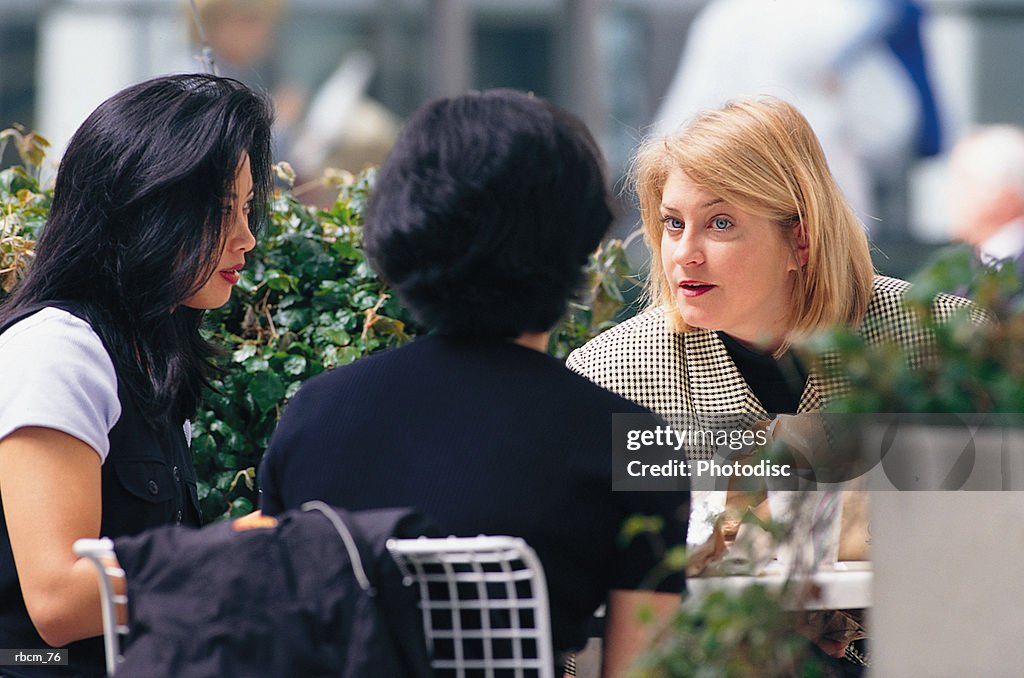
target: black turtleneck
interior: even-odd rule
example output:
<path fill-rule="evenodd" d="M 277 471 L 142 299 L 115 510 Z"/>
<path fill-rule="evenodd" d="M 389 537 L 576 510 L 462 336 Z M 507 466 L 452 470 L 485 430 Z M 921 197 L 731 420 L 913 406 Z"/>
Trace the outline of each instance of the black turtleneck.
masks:
<path fill-rule="evenodd" d="M 742 376 L 764 408 L 770 414 L 796 414 L 807 378 L 807 371 L 792 352 L 787 352 L 777 360 L 769 353 L 760 352 L 747 347 L 724 332 L 718 331 L 718 335 Z"/>

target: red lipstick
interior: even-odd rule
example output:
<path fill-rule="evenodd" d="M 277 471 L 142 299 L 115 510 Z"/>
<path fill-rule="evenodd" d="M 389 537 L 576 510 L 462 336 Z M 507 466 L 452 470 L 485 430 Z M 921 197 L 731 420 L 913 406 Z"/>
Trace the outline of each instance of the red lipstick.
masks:
<path fill-rule="evenodd" d="M 697 280 L 685 280 L 680 282 L 678 286 L 684 297 L 691 298 L 699 297 L 717 287 L 712 284 Z"/>
<path fill-rule="evenodd" d="M 232 268 L 221 270 L 218 273 L 225 281 L 232 285 L 238 284 L 240 277 L 239 272 L 243 265 L 241 264 Z"/>

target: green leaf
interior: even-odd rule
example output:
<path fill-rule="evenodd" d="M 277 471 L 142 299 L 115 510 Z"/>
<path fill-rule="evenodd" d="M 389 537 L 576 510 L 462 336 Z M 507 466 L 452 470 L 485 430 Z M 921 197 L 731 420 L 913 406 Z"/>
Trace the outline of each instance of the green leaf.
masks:
<path fill-rule="evenodd" d="M 295 376 L 301 375 L 305 372 L 307 364 L 307 359 L 301 356 L 293 355 L 284 360 L 283 367 L 285 373 Z"/>
<path fill-rule="evenodd" d="M 298 279 L 294 276 L 285 273 L 279 270 L 268 270 L 265 274 L 264 278 L 268 287 L 273 290 L 284 292 L 297 290 L 298 283 Z"/>
<path fill-rule="evenodd" d="M 233 362 L 239 363 L 243 362 L 257 354 L 258 349 L 255 343 L 248 342 L 233 352 L 232 357 Z"/>
<path fill-rule="evenodd" d="M 332 249 L 340 258 L 355 261 L 361 261 L 363 257 L 362 253 L 352 244 L 344 240 L 338 240 L 332 245 Z"/>
<path fill-rule="evenodd" d="M 253 503 L 249 498 L 240 497 L 231 502 L 229 511 L 230 517 L 240 517 L 251 513 L 254 509 Z"/>
<path fill-rule="evenodd" d="M 268 360 L 261 356 L 255 356 L 248 359 L 244 362 L 245 371 L 253 374 L 266 372 L 270 368 L 270 364 Z"/>
<path fill-rule="evenodd" d="M 325 328 L 320 330 L 320 333 L 331 342 L 339 346 L 345 346 L 351 343 L 352 339 L 350 334 L 343 329 L 339 328 Z"/>
<path fill-rule="evenodd" d="M 262 416 L 272 410 L 285 395 L 285 385 L 281 378 L 274 372 L 265 371 L 256 375 L 250 383 L 248 391 L 259 409 Z"/>

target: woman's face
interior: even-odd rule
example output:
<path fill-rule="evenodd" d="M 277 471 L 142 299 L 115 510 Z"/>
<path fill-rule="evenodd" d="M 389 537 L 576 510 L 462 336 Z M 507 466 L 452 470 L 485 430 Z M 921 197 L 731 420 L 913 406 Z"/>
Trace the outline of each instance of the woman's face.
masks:
<path fill-rule="evenodd" d="M 773 351 L 781 345 L 789 326 L 789 314 L 798 265 L 786 233 L 767 218 L 754 216 L 739 209 L 691 181 L 682 170 L 674 169 L 667 178 L 661 204 L 662 238 L 662 266 L 682 318 L 689 326 L 723 331 L 747 345 Z M 805 249 L 798 249 L 796 255 L 805 260 Z M 799 225 L 790 236 L 795 238 Z"/>
<path fill-rule="evenodd" d="M 245 264 L 245 253 L 253 249 L 256 241 L 249 229 L 248 219 L 253 192 L 253 182 L 249 157 L 247 153 L 243 152 L 230 192 L 223 207 L 223 248 L 216 268 L 213 274 L 197 292 L 183 301 L 184 306 L 196 309 L 211 309 L 220 307 L 229 300 L 233 286 L 239 282 L 239 271 Z"/>

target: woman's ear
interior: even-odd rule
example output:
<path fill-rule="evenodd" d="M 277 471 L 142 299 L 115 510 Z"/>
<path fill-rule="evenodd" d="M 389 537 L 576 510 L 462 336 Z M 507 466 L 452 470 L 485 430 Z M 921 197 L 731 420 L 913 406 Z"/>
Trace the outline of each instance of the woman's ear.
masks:
<path fill-rule="evenodd" d="M 792 227 L 793 249 L 796 261 L 800 268 L 806 267 L 808 261 L 809 249 L 809 244 L 806 229 L 802 222 L 798 222 Z"/>

